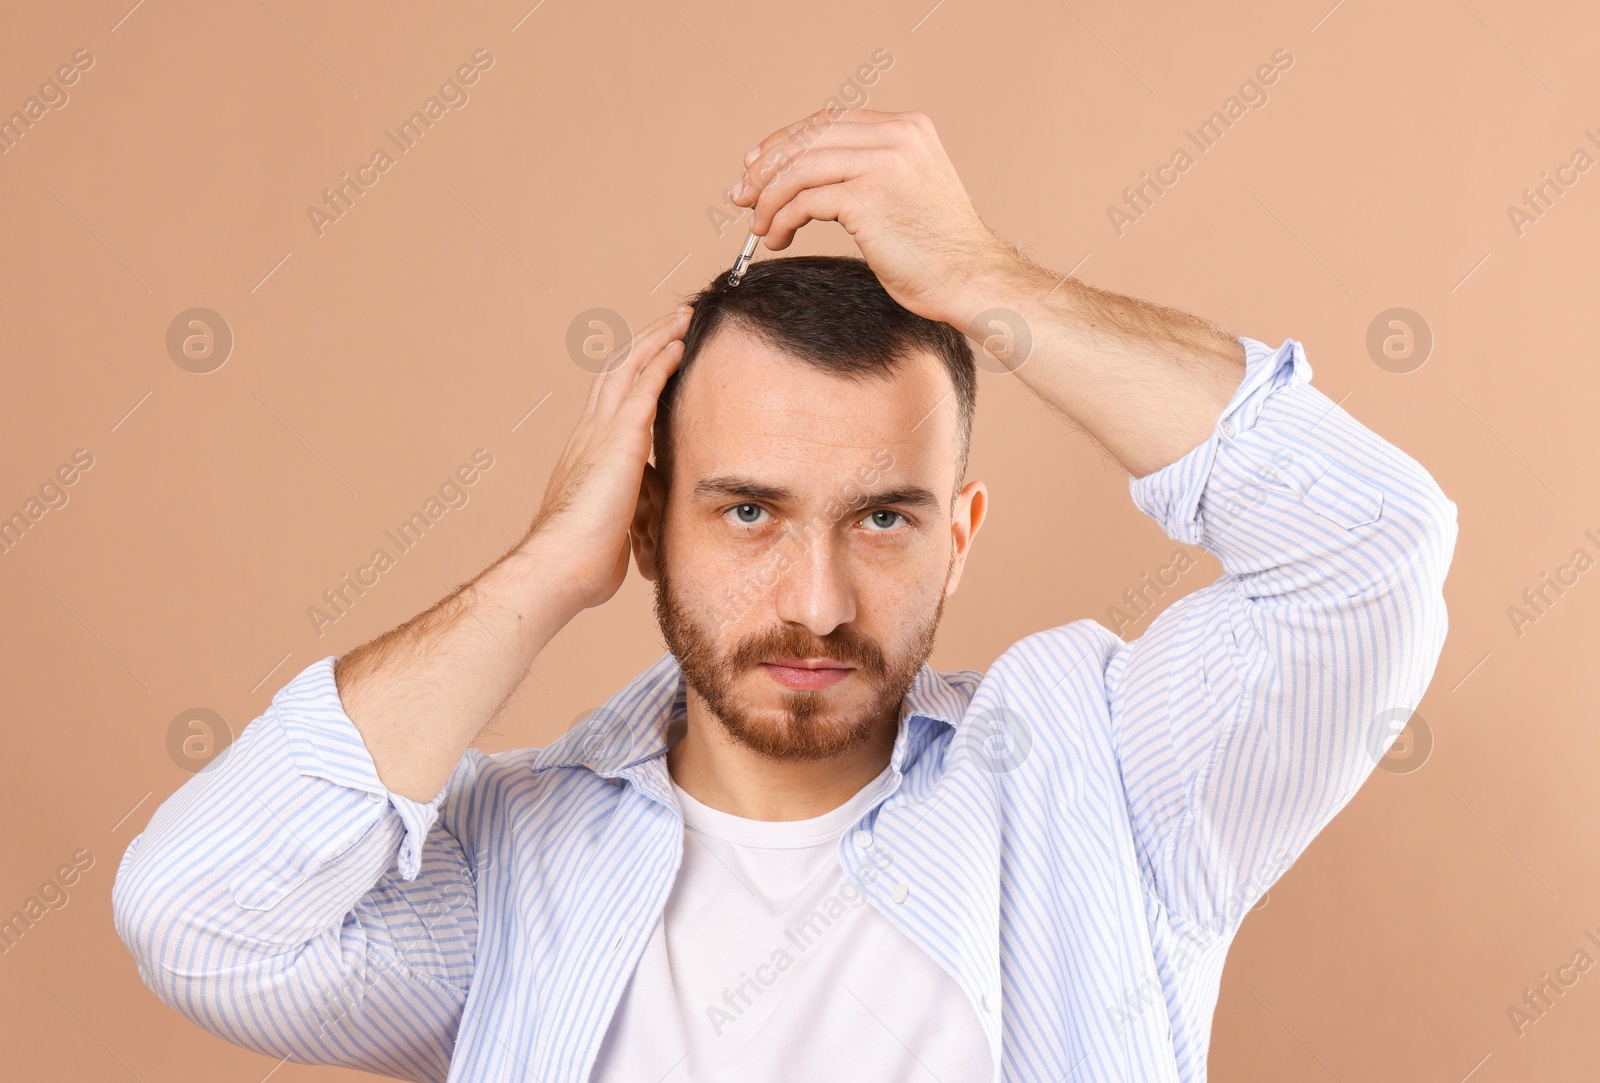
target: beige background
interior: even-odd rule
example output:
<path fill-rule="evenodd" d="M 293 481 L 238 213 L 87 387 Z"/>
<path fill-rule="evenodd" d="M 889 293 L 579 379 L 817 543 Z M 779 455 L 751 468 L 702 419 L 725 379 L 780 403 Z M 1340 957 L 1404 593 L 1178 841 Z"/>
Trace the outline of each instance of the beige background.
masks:
<path fill-rule="evenodd" d="M 0 396 L 0 514 L 15 512 L 81 447 L 95 463 L 0 562 L 5 701 L 0 916 L 16 909 L 80 848 L 95 860 L 70 895 L 0 959 L 0 1042 L 14 1079 L 261 1080 L 274 1063 L 198 1031 L 145 990 L 112 927 L 108 894 L 122 850 L 187 774 L 167 751 L 180 711 L 214 709 L 236 734 L 298 670 L 394 626 L 472 574 L 523 530 L 590 380 L 566 355 L 565 330 L 580 310 L 607 306 L 639 327 L 732 262 L 746 230 L 710 220 L 748 145 L 823 105 L 879 48 L 895 58 L 869 90 L 871 107 L 929 113 L 985 220 L 1049 267 L 1206 315 L 1251 338 L 1305 343 L 1318 387 L 1425 464 L 1460 507 L 1461 535 L 1448 584 L 1451 631 L 1421 713 L 1434 745 L 1420 770 L 1380 770 L 1245 923 L 1225 970 L 1210 1067 L 1219 1081 L 1591 1079 L 1600 1045 L 1600 970 L 1585 976 L 1519 1038 L 1506 1010 L 1600 930 L 1600 745 L 1593 716 L 1600 571 L 1589 571 L 1519 636 L 1506 610 L 1600 532 L 1593 337 L 1585 304 L 1600 288 L 1600 172 L 1586 175 L 1519 238 L 1505 209 L 1600 130 L 1599 16 L 1591 4 L 1461 0 L 1176 4 L 1028 0 L 745 6 L 697 0 L 398 4 L 96 2 L 7 6 L 0 42 L 0 117 L 16 109 L 79 48 L 95 59 L 55 109 L 0 158 L 4 394 Z M 1130 502 L 1125 479 L 1004 376 L 983 375 L 973 471 L 990 483 L 994 510 L 943 627 L 935 664 L 983 668 L 1022 634 L 1105 611 L 1176 549 Z M 554 642 L 486 748 L 543 744 L 659 654 L 646 585 L 634 574 L 611 604 L 582 616 Z M 1119 238 L 1105 212 L 1280 47 L 1296 58 L 1269 94 Z M 320 238 L 306 213 L 479 48 L 496 58 L 469 95 Z M 306 612 L 480 447 L 495 465 L 346 615 L 317 634 Z M 236 339 L 225 366 L 196 376 L 168 357 L 167 326 L 193 306 L 220 313 Z M 1424 366 L 1400 375 L 1376 365 L 1365 343 L 1374 316 L 1396 306 L 1420 313 L 1436 340 Z M 790 251 L 855 253 L 837 225 L 811 224 Z M 353 1073 L 283 1064 L 275 1082 L 357 1078 Z M 1162 602 L 1217 573 L 1209 555 Z"/>

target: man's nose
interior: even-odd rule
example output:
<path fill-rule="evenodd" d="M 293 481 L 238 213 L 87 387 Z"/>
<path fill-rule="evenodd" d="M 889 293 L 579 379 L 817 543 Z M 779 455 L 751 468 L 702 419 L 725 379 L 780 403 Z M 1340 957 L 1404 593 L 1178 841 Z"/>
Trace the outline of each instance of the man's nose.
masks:
<path fill-rule="evenodd" d="M 813 535 L 799 534 L 785 542 L 794 548 L 794 557 L 779 577 L 775 590 L 776 617 L 785 622 L 802 625 L 819 637 L 825 636 L 841 625 L 852 621 L 856 614 L 853 585 L 839 546 L 830 531 Z"/>

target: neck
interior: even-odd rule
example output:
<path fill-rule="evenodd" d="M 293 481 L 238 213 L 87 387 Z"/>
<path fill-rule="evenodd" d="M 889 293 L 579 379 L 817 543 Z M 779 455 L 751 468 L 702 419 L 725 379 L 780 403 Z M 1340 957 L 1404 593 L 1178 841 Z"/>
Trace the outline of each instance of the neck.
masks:
<path fill-rule="evenodd" d="M 756 820 L 778 821 L 807 819 L 824 814 L 848 801 L 889 764 L 899 724 L 893 716 L 877 727 L 868 741 L 833 757 L 818 760 L 782 761 L 771 759 L 735 741 L 692 689 L 687 698 L 687 725 L 684 737 L 667 751 L 667 767 L 675 783 L 700 803 L 729 814 Z"/>

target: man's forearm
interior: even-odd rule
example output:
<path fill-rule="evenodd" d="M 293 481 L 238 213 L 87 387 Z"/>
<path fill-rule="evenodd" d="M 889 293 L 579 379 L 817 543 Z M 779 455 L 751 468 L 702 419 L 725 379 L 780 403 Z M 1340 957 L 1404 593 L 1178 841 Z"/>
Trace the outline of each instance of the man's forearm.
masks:
<path fill-rule="evenodd" d="M 954 324 L 965 332 L 982 311 L 1002 307 L 1021 317 L 1032 340 L 1029 354 L 1015 373 L 1028 388 L 1080 425 L 1136 477 L 1142 477 L 1176 461 L 1207 438 L 1244 375 L 1245 351 L 1236 337 L 1198 317 L 1096 288 L 1038 266 L 1020 255 L 975 281 Z"/>
<path fill-rule="evenodd" d="M 334 674 L 344 710 L 360 732 L 382 781 L 388 790 L 425 803 L 437 794 L 468 747 L 526 677 L 537 654 L 583 605 L 570 598 L 537 536 L 531 536 L 479 575 L 423 614 L 338 659 Z"/>
<path fill-rule="evenodd" d="M 684 305 L 641 330 L 621 363 L 598 374 L 585 409 L 552 473 L 540 511 L 523 540 L 473 580 L 428 611 L 339 660 L 334 676 L 344 711 L 360 733 L 383 785 L 390 791 L 423 803 L 434 799 L 473 740 L 526 677 L 537 654 L 581 610 L 605 602 L 620 588 L 628 567 L 629 530 L 638 510 L 656 403 L 667 379 L 681 361 L 690 308 Z"/>

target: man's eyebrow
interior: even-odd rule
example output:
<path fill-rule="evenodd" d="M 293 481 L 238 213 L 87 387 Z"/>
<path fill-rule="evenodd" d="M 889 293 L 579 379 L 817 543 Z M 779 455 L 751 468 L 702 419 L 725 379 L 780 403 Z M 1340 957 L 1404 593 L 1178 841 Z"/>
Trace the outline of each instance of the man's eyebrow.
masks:
<path fill-rule="evenodd" d="M 723 475 L 701 480 L 693 487 L 696 497 L 739 497 L 779 504 L 792 504 L 798 502 L 796 494 L 787 487 L 767 485 L 735 475 Z M 857 507 L 898 505 L 936 510 L 943 506 L 934 493 L 922 486 L 910 485 L 875 491 L 863 491 L 855 486 L 838 497 Z"/>

